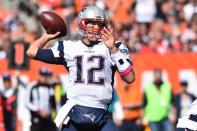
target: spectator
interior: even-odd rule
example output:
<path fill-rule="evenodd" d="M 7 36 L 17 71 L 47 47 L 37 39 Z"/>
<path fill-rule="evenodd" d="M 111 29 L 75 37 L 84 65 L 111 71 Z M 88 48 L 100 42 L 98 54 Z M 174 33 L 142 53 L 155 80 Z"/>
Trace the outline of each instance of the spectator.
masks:
<path fill-rule="evenodd" d="M 128 116 L 124 116 L 122 123 L 119 128 L 120 130 L 121 131 L 142 131 L 143 129 L 143 125 L 141 124 L 144 124 L 140 122 L 142 122 L 140 118 L 140 114 L 142 105 L 143 104 L 139 103 L 132 101 L 134 102 L 132 102 L 129 104 L 124 106 L 123 109 L 124 113 L 131 114 Z M 135 99 L 134 97 L 133 99 Z"/>
<path fill-rule="evenodd" d="M 188 82 L 183 80 L 180 82 L 180 86 L 182 90 L 182 92 L 181 93 L 176 95 L 174 99 L 175 106 L 176 108 L 176 113 L 177 111 L 176 115 L 177 115 L 176 119 L 176 123 L 178 122 L 178 118 L 179 118 L 185 114 L 186 114 L 187 110 L 188 111 L 191 104 L 196 98 L 193 94 L 189 93 L 187 89 L 188 89 Z"/>
<path fill-rule="evenodd" d="M 142 100 L 142 94 L 140 90 L 136 90 L 136 88 L 131 86 L 131 85 L 124 82 L 120 79 L 119 79 L 117 75 L 118 80 L 117 78 L 116 84 L 118 85 L 116 85 L 118 93 L 122 107 L 123 111 L 123 116 L 122 120 L 118 123 L 119 129 L 119 131 L 142 131 L 143 129 L 143 128 L 140 117 L 141 118 Z"/>
<path fill-rule="evenodd" d="M 197 40 L 197 13 L 195 13 L 192 17 L 191 21 L 188 26 L 188 27 L 184 32 L 181 37 L 181 39 L 183 43 L 184 44 L 188 44 L 189 47 L 191 51 L 196 52 L 197 52 L 197 44 L 196 46 Z"/>
<path fill-rule="evenodd" d="M 145 88 L 144 93 L 144 115 L 145 119 L 149 122 L 149 125 L 151 129 L 151 131 L 172 131 L 172 126 L 169 120 L 168 116 L 170 112 L 172 100 L 172 89 L 170 84 L 162 80 L 162 70 L 158 68 L 156 69 L 154 69 L 154 79 L 153 83 L 152 83 Z"/>
<path fill-rule="evenodd" d="M 17 89 L 13 87 L 11 77 L 11 75 L 7 73 L 4 73 L 2 77 L 3 78 L 3 82 L 4 88 L 2 95 L 3 93 L 3 99 L 2 97 L 3 105 L 3 114 L 4 118 L 5 126 L 6 131 L 15 131 L 16 129 L 16 122 L 17 114 L 16 116 L 17 104 Z"/>
<path fill-rule="evenodd" d="M 149 1 L 143 0 L 136 0 L 136 5 L 135 9 L 136 17 L 136 21 L 140 23 L 150 23 L 154 20 L 156 13 L 156 5 L 155 0 L 147 0 Z"/>
<path fill-rule="evenodd" d="M 48 84 L 48 78 L 50 73 L 48 69 L 49 68 L 42 68 L 40 69 L 39 74 L 39 80 L 36 82 L 35 82 L 28 87 L 28 91 L 27 106 L 30 111 L 31 115 L 31 123 L 32 123 L 31 127 L 31 131 L 45 131 L 43 130 L 50 131 L 55 131 L 56 129 L 54 122 L 53 124 L 52 116 L 51 112 L 56 108 L 54 96 L 54 90 L 52 86 Z"/>
<path fill-rule="evenodd" d="M 183 8 L 184 13 L 185 17 L 186 20 L 190 21 L 192 17 L 193 14 L 196 13 L 197 13 L 197 1 L 195 0 L 189 0 L 189 1 Z"/>
<path fill-rule="evenodd" d="M 0 94 L 0 126 L 1 124 L 0 129 L 1 131 L 5 131 L 5 126 L 3 112 L 3 105 L 2 94 Z"/>

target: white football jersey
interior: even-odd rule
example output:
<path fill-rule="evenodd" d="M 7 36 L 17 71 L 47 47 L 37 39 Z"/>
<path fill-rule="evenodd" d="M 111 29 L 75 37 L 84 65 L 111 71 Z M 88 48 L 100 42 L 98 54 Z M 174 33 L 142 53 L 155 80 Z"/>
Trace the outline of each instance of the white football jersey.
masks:
<path fill-rule="evenodd" d="M 196 120 L 194 120 L 190 119 L 190 115 L 192 114 L 196 116 L 197 116 L 197 99 L 191 104 L 190 108 L 187 113 L 180 118 L 179 118 L 177 126 L 179 128 L 187 128 L 192 130 L 196 130 L 197 128 L 197 122 L 196 122 L 197 118 L 195 118 Z"/>
<path fill-rule="evenodd" d="M 73 82 L 72 87 L 69 88 L 67 94 L 68 99 L 74 100 L 78 104 L 84 106 L 100 108 L 108 109 L 107 108 L 111 101 L 112 97 L 114 79 L 115 69 L 116 71 L 115 64 L 111 59 L 110 53 L 108 49 L 105 44 L 101 42 L 92 46 L 88 46 L 84 44 L 81 40 L 77 41 L 73 41 L 67 40 L 69 41 L 60 41 L 56 42 L 54 46 L 50 48 L 52 50 L 54 57 L 62 59 L 63 63 L 68 70 L 68 74 L 69 78 Z M 117 46 L 125 55 L 129 60 L 129 53 L 127 47 L 121 42 L 115 42 L 120 45 Z"/>

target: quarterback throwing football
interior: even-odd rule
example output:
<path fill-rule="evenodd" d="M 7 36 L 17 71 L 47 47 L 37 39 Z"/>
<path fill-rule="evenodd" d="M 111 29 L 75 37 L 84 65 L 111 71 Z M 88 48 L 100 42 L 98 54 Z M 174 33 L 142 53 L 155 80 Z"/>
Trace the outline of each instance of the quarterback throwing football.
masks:
<path fill-rule="evenodd" d="M 107 109 L 112 99 L 113 86 L 114 80 L 114 75 L 116 70 L 119 72 L 123 80 L 128 83 L 132 83 L 135 79 L 134 71 L 132 66 L 132 62 L 129 56 L 129 52 L 125 45 L 121 42 L 115 40 L 113 29 L 107 23 L 104 11 L 99 8 L 95 6 L 87 6 L 79 13 L 77 22 L 79 31 L 83 38 L 84 39 L 76 41 L 66 40 L 62 41 L 58 41 L 51 47 L 45 48 L 48 41 L 54 39 L 58 36 L 59 32 L 55 34 L 49 34 L 45 33 L 38 39 L 32 43 L 27 51 L 27 55 L 32 58 L 41 61 L 48 63 L 55 64 L 61 64 L 65 66 L 68 71 L 69 80 L 68 85 L 68 90 L 67 94 L 68 100 L 58 113 L 55 119 L 55 124 L 63 130 L 61 131 L 117 131 L 116 127 L 113 123 L 111 118 L 107 113 Z"/>

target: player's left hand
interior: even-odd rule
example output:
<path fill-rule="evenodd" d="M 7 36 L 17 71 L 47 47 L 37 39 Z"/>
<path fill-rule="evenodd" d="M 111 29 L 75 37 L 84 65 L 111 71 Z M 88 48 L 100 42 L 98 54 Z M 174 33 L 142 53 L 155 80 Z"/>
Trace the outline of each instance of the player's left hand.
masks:
<path fill-rule="evenodd" d="M 108 49 L 109 47 L 110 51 L 115 52 L 117 48 L 116 49 L 115 42 L 115 37 L 113 28 L 109 25 L 106 27 L 105 26 L 101 32 L 101 37 Z"/>

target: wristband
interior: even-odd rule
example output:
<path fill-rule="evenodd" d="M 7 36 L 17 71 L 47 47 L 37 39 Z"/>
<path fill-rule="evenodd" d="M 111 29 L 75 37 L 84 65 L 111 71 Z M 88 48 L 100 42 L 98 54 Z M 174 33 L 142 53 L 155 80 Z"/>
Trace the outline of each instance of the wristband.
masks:
<path fill-rule="evenodd" d="M 112 61 L 116 64 L 117 68 L 120 73 L 120 75 L 123 75 L 121 76 L 128 74 L 132 69 L 132 65 L 128 62 L 123 53 L 119 50 L 117 50 L 119 51 L 114 54 L 111 54 Z"/>

